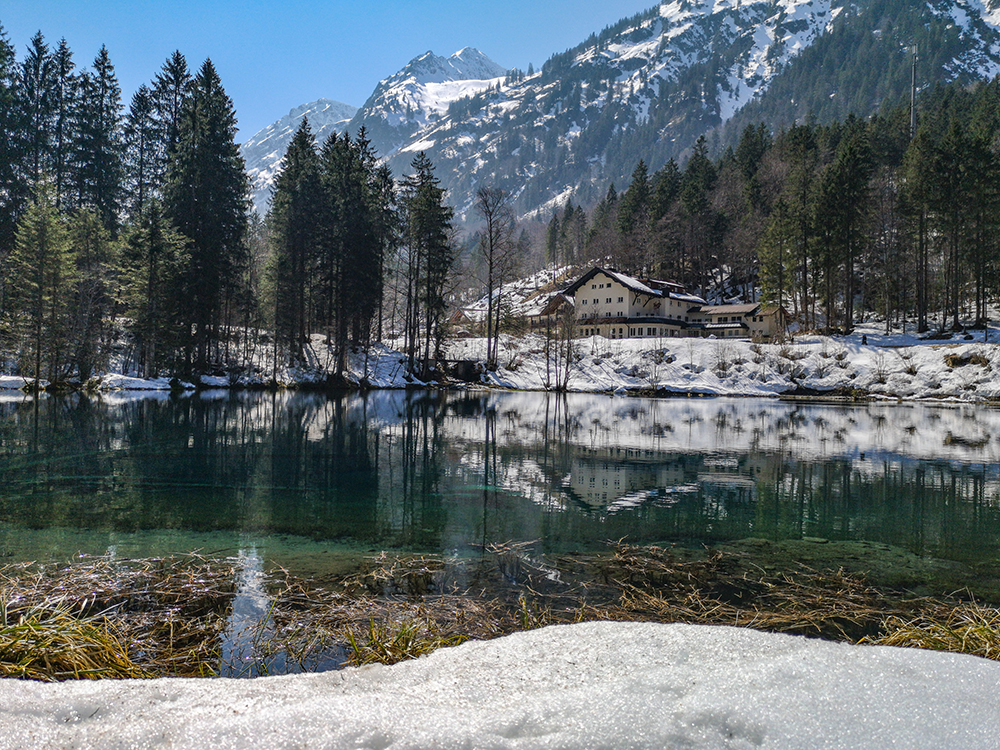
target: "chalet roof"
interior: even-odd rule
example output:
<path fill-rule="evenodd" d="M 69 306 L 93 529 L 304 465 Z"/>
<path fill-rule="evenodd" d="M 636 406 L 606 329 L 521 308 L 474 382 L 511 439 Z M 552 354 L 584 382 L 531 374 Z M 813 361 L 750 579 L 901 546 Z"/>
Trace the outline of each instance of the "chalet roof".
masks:
<path fill-rule="evenodd" d="M 564 294 L 573 295 L 583 286 L 599 274 L 606 276 L 617 282 L 631 291 L 651 297 L 664 298 L 668 297 L 693 304 L 705 305 L 705 299 L 686 293 L 675 291 L 684 287 L 674 282 L 649 282 L 655 285 L 663 284 L 666 288 L 658 289 L 640 280 L 622 273 L 601 267 L 594 267 L 582 276 L 575 282 L 564 290 Z"/>
<path fill-rule="evenodd" d="M 668 296 L 673 299 L 701 307 L 705 305 L 706 301 L 702 298 L 692 294 L 686 293 L 670 293 Z"/>
<path fill-rule="evenodd" d="M 575 299 L 571 296 L 563 292 L 559 292 L 548 296 L 535 307 L 528 311 L 526 315 L 530 316 L 551 315 L 555 313 L 563 304 L 567 304 L 572 307 L 575 306 Z"/>
<path fill-rule="evenodd" d="M 655 290 L 638 280 L 624 274 L 604 268 L 595 266 L 564 290 L 564 294 L 573 295 L 585 284 L 600 274 L 604 275 L 621 284 L 634 292 L 654 297 L 662 297 L 661 292 Z"/>
<path fill-rule="evenodd" d="M 703 305 L 696 311 L 703 314 L 748 314 L 755 313 L 760 307 L 760 303 L 752 303 L 750 304 L 726 305 Z"/>

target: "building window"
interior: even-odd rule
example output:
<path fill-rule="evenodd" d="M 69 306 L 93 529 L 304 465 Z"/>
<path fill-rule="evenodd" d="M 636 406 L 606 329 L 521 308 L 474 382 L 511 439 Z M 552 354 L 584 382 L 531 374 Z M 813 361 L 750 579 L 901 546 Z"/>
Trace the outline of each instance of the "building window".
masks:
<path fill-rule="evenodd" d="M 624 299 L 623 297 L 619 297 L 617 301 L 619 302 L 617 303 L 621 303 L 625 300 Z"/>
<path fill-rule="evenodd" d="M 653 329 L 653 328 L 647 328 L 647 334 L 648 336 L 652 336 L 654 332 Z"/>
<path fill-rule="evenodd" d="M 612 301 L 612 298 L 607 298 L 606 301 L 609 305 Z"/>
<path fill-rule="evenodd" d="M 606 312 L 606 317 L 611 317 L 611 315 L 610 311 L 608 312 Z"/>

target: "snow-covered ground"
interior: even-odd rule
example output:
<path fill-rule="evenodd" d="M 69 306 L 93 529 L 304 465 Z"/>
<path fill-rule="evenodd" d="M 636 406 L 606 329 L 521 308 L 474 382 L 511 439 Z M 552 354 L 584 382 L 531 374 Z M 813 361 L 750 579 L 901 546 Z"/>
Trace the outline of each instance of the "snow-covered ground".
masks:
<path fill-rule="evenodd" d="M 472 642 L 391 667 L 376 666 L 319 674 L 239 680 L 222 679 L 78 682 L 57 685 L 0 680 L 0 749 L 31 748 L 215 748 L 442 748 L 782 748 L 878 748 L 939 749 L 994 748 L 1000 735 L 1000 707 L 996 699 L 1000 664 L 976 657 L 888 647 L 855 646 L 727 627 L 596 622 L 524 632 L 487 642 Z"/>
<path fill-rule="evenodd" d="M 804 388 L 821 392 L 858 391 L 905 399 L 925 398 L 978 401 L 1000 397 L 1000 352 L 995 342 L 1000 341 L 1000 333 L 993 329 L 986 343 L 981 330 L 945 341 L 920 339 L 911 334 L 883 335 L 878 325 L 860 326 L 852 335 L 839 337 L 800 335 L 788 344 L 755 344 L 747 340 L 723 339 L 650 338 L 613 340 L 596 336 L 573 341 L 573 361 L 567 385 L 570 391 L 624 391 L 650 389 L 672 392 L 716 395 L 771 396 Z M 484 376 L 487 384 L 515 389 L 543 389 L 562 380 L 553 367 L 545 369 L 544 341 L 540 336 L 504 339 L 497 371 Z M 459 339 L 450 346 L 448 356 L 455 359 L 482 359 L 485 346 L 481 339 Z"/>
<path fill-rule="evenodd" d="M 895 399 L 928 399 L 973 402 L 1000 399 L 1000 331 L 992 329 L 985 338 L 981 329 L 946 340 L 921 339 L 911 333 L 884 335 L 875 323 L 842 337 L 800 335 L 787 344 L 758 344 L 742 339 L 635 338 L 614 340 L 596 336 L 573 340 L 567 379 L 564 359 L 553 352 L 566 345 L 551 341 L 548 347 L 542 334 L 502 337 L 497 371 L 481 373 L 482 385 L 518 390 L 548 390 L 562 387 L 575 392 L 627 392 L 632 391 L 766 397 L 797 391 L 869 393 Z M 407 358 L 389 344 L 350 354 L 345 375 L 349 381 L 379 390 L 429 385 L 406 374 Z M 288 385 L 322 383 L 335 366 L 331 349 L 323 343 L 323 335 L 314 335 L 305 367 L 278 369 L 277 380 Z M 112 372 L 98 376 L 100 390 L 169 390 L 172 382 L 165 378 L 145 380 Z M 258 376 L 201 377 L 200 387 L 262 386 L 271 378 L 272 367 L 265 350 L 257 363 Z M 484 338 L 453 338 L 445 350 L 446 359 L 481 362 L 486 358 Z M 0 391 L 24 388 L 24 378 L 0 375 Z M 174 382 L 182 388 L 193 389 L 195 384 Z M 552 352 L 546 365 L 546 348 Z"/>

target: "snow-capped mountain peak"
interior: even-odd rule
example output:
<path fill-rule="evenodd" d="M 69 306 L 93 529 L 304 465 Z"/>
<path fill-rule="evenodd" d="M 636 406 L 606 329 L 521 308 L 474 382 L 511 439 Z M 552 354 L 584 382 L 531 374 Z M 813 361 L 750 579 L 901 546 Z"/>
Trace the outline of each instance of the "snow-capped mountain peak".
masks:
<path fill-rule="evenodd" d="M 320 99 L 313 102 L 295 107 L 284 117 L 255 134 L 240 146 L 240 150 L 246 163 L 247 172 L 251 180 L 254 206 L 262 216 L 267 210 L 271 185 L 282 163 L 285 152 L 295 132 L 299 127 L 303 118 L 308 118 L 311 129 L 318 143 L 322 143 L 333 132 L 343 132 L 358 108 L 348 104 L 327 99 Z"/>
<path fill-rule="evenodd" d="M 909 97 L 910 63 L 906 50 L 919 44 L 921 86 L 952 82 L 970 83 L 1000 73 L 1000 0 L 735 0 L 668 0 L 595 33 L 575 48 L 553 55 L 534 76 L 507 71 L 474 48 L 465 48 L 446 58 L 427 51 L 381 82 L 348 126 L 352 134 L 364 125 L 374 147 L 398 175 L 407 173 L 415 152 L 427 151 L 460 218 L 468 212 L 477 185 L 490 184 L 510 191 L 521 214 L 546 216 L 568 200 L 591 206 L 605 194 L 609 183 L 625 185 L 640 158 L 654 171 L 673 158 L 681 159 L 698 138 L 714 130 L 718 146 L 748 124 L 763 122 L 774 129 L 808 118 L 831 122 L 853 113 L 862 117 Z"/>
<path fill-rule="evenodd" d="M 391 154 L 416 132 L 444 116 L 453 102 L 475 94 L 499 83 L 509 72 L 475 48 L 467 47 L 446 58 L 429 51 L 413 59 L 398 72 L 380 82 L 370 97 L 351 122 L 350 129 L 352 133 L 362 126 L 366 128 L 373 143 L 382 154 Z"/>

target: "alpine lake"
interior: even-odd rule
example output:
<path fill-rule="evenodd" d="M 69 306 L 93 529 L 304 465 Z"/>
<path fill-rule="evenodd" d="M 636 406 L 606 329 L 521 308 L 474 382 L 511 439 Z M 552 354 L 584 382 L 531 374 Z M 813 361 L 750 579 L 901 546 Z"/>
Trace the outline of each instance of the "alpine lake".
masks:
<path fill-rule="evenodd" d="M 614 544 L 652 545 L 688 556 L 719 550 L 744 556 L 764 571 L 792 565 L 862 574 L 879 586 L 920 596 L 947 596 L 959 591 L 984 603 L 1000 603 L 1000 410 L 984 405 L 867 402 L 830 404 L 762 399 L 680 397 L 657 399 L 590 394 L 478 391 L 379 391 L 332 396 L 318 393 L 216 390 L 182 394 L 126 392 L 31 397 L 16 391 L 0 392 L 0 568 L 32 561 L 53 566 L 84 558 L 135 560 L 190 554 L 231 561 L 240 573 L 229 630 L 268 617 L 267 574 L 277 569 L 315 582 L 349 576 L 364 560 L 411 555 L 471 560 L 500 545 L 557 574 L 559 556 L 606 554 Z M 223 650 L 240 649 L 239 638 L 227 640 Z"/>
<path fill-rule="evenodd" d="M 904 578 L 948 573 L 986 595 L 1000 590 L 1000 411 L 980 405 L 790 403 L 777 400 L 710 398 L 647 399 L 605 395 L 451 391 L 384 391 L 336 396 L 294 392 L 219 391 L 176 395 L 130 392 L 33 399 L 15 391 L 0 396 L 0 561 L 61 560 L 77 554 L 143 557 L 197 552 L 207 556 L 247 556 L 306 576 L 337 575 L 363 557 L 388 552 L 473 556 L 490 544 L 519 543 L 534 556 L 604 550 L 610 542 L 695 548 L 740 545 L 747 549 L 777 548 L 807 559 L 840 558 L 850 567 Z"/>

